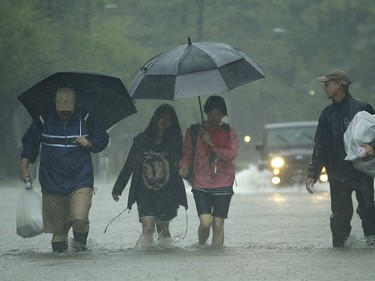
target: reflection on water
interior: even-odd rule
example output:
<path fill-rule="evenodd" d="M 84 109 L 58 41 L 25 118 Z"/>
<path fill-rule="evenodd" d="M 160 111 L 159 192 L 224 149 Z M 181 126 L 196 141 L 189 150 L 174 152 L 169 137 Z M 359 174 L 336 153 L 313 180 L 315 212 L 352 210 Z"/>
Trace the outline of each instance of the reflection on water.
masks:
<path fill-rule="evenodd" d="M 272 195 L 268 197 L 268 201 L 269 200 L 275 203 L 285 203 L 287 200 L 287 196 L 283 195 L 285 194 L 277 193 L 276 193 L 272 194 Z"/>
<path fill-rule="evenodd" d="M 267 170 L 259 171 L 255 165 L 250 164 L 248 168 L 238 172 L 236 175 L 236 180 L 234 188 L 235 192 L 242 193 L 272 193 L 276 192 L 281 193 L 297 193 L 301 192 L 307 194 L 304 184 L 298 185 L 280 187 L 276 187 L 271 184 L 270 180 L 272 173 Z M 316 194 L 329 191 L 328 183 L 317 183 L 314 188 Z"/>
<path fill-rule="evenodd" d="M 329 192 L 318 192 L 314 193 L 311 197 L 311 200 L 314 202 L 325 201 L 330 200 L 330 196 Z"/>

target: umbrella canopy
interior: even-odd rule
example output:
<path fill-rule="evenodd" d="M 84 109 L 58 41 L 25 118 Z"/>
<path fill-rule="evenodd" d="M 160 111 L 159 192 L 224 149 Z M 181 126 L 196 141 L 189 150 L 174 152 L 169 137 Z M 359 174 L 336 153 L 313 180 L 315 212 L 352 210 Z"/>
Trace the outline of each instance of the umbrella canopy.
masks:
<path fill-rule="evenodd" d="M 204 95 L 210 95 L 228 91 L 245 84 L 265 77 L 260 67 L 241 51 L 223 43 L 205 42 L 191 43 L 190 38 L 188 44 L 179 46 L 165 53 L 159 54 L 153 58 L 144 65 L 131 83 L 129 92 L 132 97 L 136 99 L 152 99 L 173 100 Z"/>
<path fill-rule="evenodd" d="M 55 110 L 55 94 L 58 89 L 64 87 L 69 87 L 75 90 L 79 107 L 83 112 L 87 112 L 99 119 L 106 131 L 115 124 L 128 116 L 137 112 L 133 101 L 122 82 L 119 78 L 103 74 L 90 72 L 76 71 L 68 71 L 66 72 L 58 72 L 47 77 L 36 84 L 17 97 L 19 101 L 23 104 L 31 115 L 33 119 L 37 119 L 41 115 L 44 119 L 51 112 Z"/>

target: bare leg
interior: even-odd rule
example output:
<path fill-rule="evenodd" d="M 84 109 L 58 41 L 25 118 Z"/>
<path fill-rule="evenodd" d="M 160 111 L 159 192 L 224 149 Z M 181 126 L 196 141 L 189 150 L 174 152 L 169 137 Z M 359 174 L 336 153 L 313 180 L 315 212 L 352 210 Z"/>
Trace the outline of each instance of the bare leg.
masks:
<path fill-rule="evenodd" d="M 203 214 L 199 216 L 200 222 L 200 224 L 198 230 L 198 234 L 199 244 L 201 245 L 205 245 L 210 234 L 210 230 L 212 225 L 212 215 L 208 214 Z"/>
<path fill-rule="evenodd" d="M 171 237 L 171 235 L 169 229 L 169 222 L 164 222 L 162 223 L 158 223 L 156 224 L 157 232 L 158 234 L 163 236 L 165 238 Z"/>
<path fill-rule="evenodd" d="M 222 247 L 224 242 L 224 218 L 216 217 L 214 217 L 213 220 L 213 227 L 212 225 L 213 230 L 212 245 L 214 247 Z"/>
<path fill-rule="evenodd" d="M 153 217 L 146 217 L 141 219 L 142 225 L 143 242 L 145 246 L 146 247 L 150 247 L 154 246 L 154 240 L 153 236 L 155 232 L 155 218 Z"/>

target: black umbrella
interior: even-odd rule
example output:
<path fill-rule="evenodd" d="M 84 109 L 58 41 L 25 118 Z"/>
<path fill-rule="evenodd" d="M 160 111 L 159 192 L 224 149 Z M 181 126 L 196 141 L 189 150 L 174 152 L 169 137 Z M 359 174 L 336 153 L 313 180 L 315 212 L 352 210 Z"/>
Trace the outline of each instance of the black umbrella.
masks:
<path fill-rule="evenodd" d="M 205 42 L 192 43 L 189 37 L 188 43 L 177 47 L 167 52 L 157 55 L 145 64 L 130 84 L 130 95 L 135 99 L 150 99 L 173 100 L 197 96 L 198 98 L 202 95 L 210 95 L 228 91 L 245 84 L 265 77 L 260 67 L 246 55 L 241 51 L 223 43 Z"/>
<path fill-rule="evenodd" d="M 103 74 L 90 72 L 76 71 L 68 71 L 64 72 L 58 72 L 42 80 L 17 97 L 26 108 L 31 115 L 33 119 L 37 119 L 41 115 L 44 119 L 51 111 L 55 110 L 55 95 L 58 88 L 65 87 L 69 87 L 75 90 L 79 107 L 83 112 L 87 112 L 99 119 L 106 130 L 107 130 L 115 124 L 128 116 L 137 112 L 133 101 L 122 82 L 119 78 Z"/>

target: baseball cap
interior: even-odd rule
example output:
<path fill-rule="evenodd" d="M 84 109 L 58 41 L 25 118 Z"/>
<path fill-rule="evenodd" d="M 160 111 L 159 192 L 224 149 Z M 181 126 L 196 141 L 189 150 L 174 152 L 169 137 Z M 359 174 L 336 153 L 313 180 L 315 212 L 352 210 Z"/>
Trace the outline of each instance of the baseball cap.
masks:
<path fill-rule="evenodd" d="M 73 89 L 69 88 L 62 88 L 57 91 L 56 96 L 55 103 L 56 101 L 56 110 L 59 111 L 73 111 L 76 101 L 76 97 L 74 92 Z"/>
<path fill-rule="evenodd" d="M 351 82 L 347 74 L 343 71 L 338 69 L 335 69 L 328 72 L 328 73 L 323 76 L 319 77 L 317 77 L 317 80 L 324 82 L 331 81 L 331 80 L 342 83 L 343 85 L 347 85 L 351 84 Z"/>

